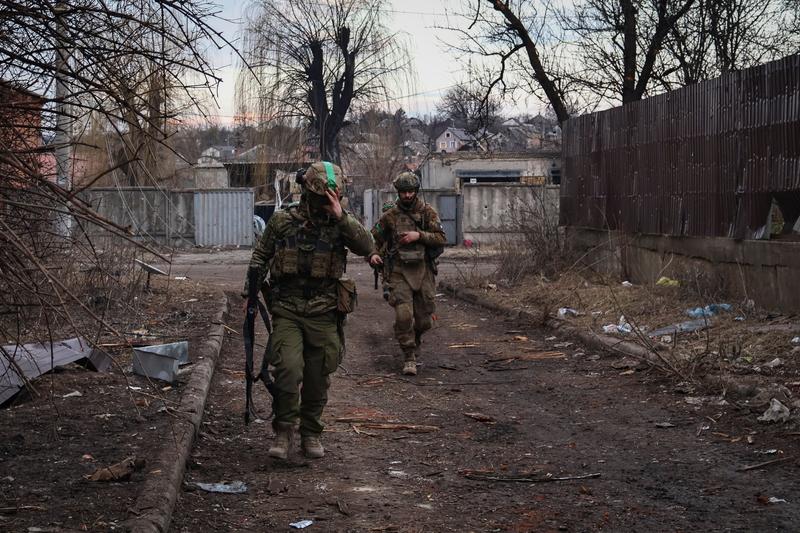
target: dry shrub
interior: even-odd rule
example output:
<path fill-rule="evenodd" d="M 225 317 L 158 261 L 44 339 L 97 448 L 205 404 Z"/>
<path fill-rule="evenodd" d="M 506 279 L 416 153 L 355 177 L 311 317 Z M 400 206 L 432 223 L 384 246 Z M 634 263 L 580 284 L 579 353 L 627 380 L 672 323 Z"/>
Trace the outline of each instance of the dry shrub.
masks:
<path fill-rule="evenodd" d="M 573 263 L 570 252 L 565 248 L 563 233 L 558 225 L 558 202 L 547 198 L 546 188 L 531 189 L 530 198 L 519 197 L 511 201 L 505 222 L 505 233 L 500 243 L 499 263 L 496 275 L 512 284 L 516 283 L 526 276 L 541 275 L 548 279 L 555 279 Z"/>

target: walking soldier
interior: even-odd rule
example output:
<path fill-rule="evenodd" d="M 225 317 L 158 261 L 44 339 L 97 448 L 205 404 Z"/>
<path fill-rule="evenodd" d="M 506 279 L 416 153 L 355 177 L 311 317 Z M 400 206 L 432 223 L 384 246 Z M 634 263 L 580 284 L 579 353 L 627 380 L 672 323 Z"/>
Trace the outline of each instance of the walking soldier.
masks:
<path fill-rule="evenodd" d="M 344 177 L 340 168 L 328 162 L 317 162 L 297 178 L 302 184 L 301 200 L 271 217 L 250 261 L 248 279 L 254 279 L 265 295 L 273 318 L 273 330 L 265 356 L 265 364 L 271 365 L 274 378 L 273 422 L 276 438 L 268 452 L 270 456 L 286 459 L 298 421 L 302 448 L 306 456 L 317 459 L 325 454 L 319 437 L 323 429 L 321 416 L 326 403 L 331 373 L 337 369 L 344 352 L 344 315 L 352 310 L 355 302 L 355 283 L 342 277 L 345 271 L 348 249 L 357 255 L 366 256 L 375 248 L 371 236 L 356 218 L 343 209 L 340 202 L 343 192 Z M 250 282 L 244 287 L 247 294 Z"/>
<path fill-rule="evenodd" d="M 416 360 L 419 355 L 422 334 L 432 327 L 432 316 L 435 310 L 435 292 L 436 258 L 442 253 L 446 238 L 435 209 L 418 197 L 420 185 L 418 177 L 409 171 L 397 176 L 393 182 L 398 194 L 396 205 L 385 212 L 371 231 L 377 248 L 370 254 L 369 263 L 374 266 L 383 265 L 384 276 L 388 286 L 388 301 L 395 309 L 394 334 L 403 352 L 404 360 L 403 374 L 416 375 Z M 378 251 L 385 248 L 384 258 Z"/>

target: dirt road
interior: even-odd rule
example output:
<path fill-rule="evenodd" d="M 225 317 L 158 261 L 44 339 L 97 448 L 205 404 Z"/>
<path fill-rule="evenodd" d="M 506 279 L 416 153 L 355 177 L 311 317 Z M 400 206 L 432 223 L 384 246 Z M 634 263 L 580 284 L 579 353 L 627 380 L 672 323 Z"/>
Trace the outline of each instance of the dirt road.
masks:
<path fill-rule="evenodd" d="M 172 531 L 289 531 L 291 522 L 314 520 L 308 531 L 793 531 L 800 518 L 796 461 L 789 460 L 742 472 L 741 467 L 796 456 L 799 449 L 785 427 L 756 426 L 752 410 L 707 401 L 693 406 L 673 391 L 675 383 L 652 373 L 619 368 L 618 357 L 591 352 L 542 330 L 511 322 L 440 294 L 435 329 L 425 337 L 419 375 L 411 379 L 399 375 L 399 351 L 391 336 L 392 311 L 373 289 L 369 269 L 361 263 L 350 265 L 349 272 L 359 283 L 359 307 L 348 321 L 348 355 L 333 380 L 325 418 L 326 458 L 309 462 L 297 450 L 284 462 L 266 456 L 273 435 L 268 422 L 243 427 L 243 350 L 240 338 L 227 338 L 206 410 L 204 428 L 196 444 L 172 525 Z M 245 267 L 244 261 L 201 263 L 189 260 L 172 267 L 191 266 L 190 272 L 238 294 Z M 245 481 L 246 494 L 214 494 L 191 488 L 191 482 Z M 261 414 L 268 413 L 269 398 L 260 384 L 255 398 Z M 238 312 L 228 324 L 240 329 Z"/>

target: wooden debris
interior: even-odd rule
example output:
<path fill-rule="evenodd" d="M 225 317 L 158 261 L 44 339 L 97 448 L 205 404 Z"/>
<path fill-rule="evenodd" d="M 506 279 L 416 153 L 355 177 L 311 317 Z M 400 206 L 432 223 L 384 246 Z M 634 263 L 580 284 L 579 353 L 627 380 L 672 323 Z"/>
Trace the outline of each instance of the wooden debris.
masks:
<path fill-rule="evenodd" d="M 360 429 L 389 430 L 404 430 L 423 433 L 426 432 L 433 432 L 441 430 L 438 426 L 406 424 L 402 423 L 378 423 L 367 422 L 363 423 L 354 424 L 354 430 L 356 425 Z"/>
<path fill-rule="evenodd" d="M 487 415 L 481 413 L 475 412 L 462 413 L 468 417 L 478 421 L 490 424 L 494 424 L 495 420 L 491 417 Z"/>
<path fill-rule="evenodd" d="M 467 471 L 462 474 L 469 479 L 484 481 L 505 482 L 530 483 L 555 482 L 599 478 L 602 474 L 596 473 L 581 475 L 556 477 L 548 474 L 544 477 L 537 478 L 526 476 L 502 476 L 490 475 L 475 471 Z"/>
<path fill-rule="evenodd" d="M 742 467 L 737 470 L 740 472 L 763 468 L 764 467 L 796 459 L 796 456 L 790 456 L 786 457 L 780 458 Z"/>
<path fill-rule="evenodd" d="M 97 469 L 93 474 L 83 477 L 90 481 L 116 481 L 129 479 L 133 472 L 140 470 L 145 466 L 145 461 L 132 456 L 124 459 L 118 463 L 110 466 Z"/>
<path fill-rule="evenodd" d="M 503 362 L 522 361 L 534 361 L 565 358 L 566 354 L 562 352 L 552 351 L 539 351 L 535 352 L 532 352 L 494 358 L 486 360 L 485 363 Z"/>

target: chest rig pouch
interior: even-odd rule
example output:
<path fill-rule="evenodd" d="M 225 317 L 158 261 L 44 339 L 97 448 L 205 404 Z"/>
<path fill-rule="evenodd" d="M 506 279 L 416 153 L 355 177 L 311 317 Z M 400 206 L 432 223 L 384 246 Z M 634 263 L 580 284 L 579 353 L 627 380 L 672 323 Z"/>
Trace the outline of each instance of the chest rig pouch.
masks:
<path fill-rule="evenodd" d="M 400 262 L 410 264 L 419 263 L 425 260 L 425 245 L 418 241 L 412 243 L 398 246 L 397 251 L 397 257 Z M 398 243 L 403 232 L 419 231 L 419 226 L 413 217 L 419 217 L 422 215 L 402 212 L 396 220 L 394 240 Z"/>
<path fill-rule="evenodd" d="M 342 240 L 340 232 L 336 226 L 316 226 L 293 217 L 293 223 L 283 238 L 276 242 L 276 252 L 270 269 L 273 275 L 278 278 L 289 275 L 293 275 L 321 279 L 338 279 L 344 274 L 347 252 Z"/>

